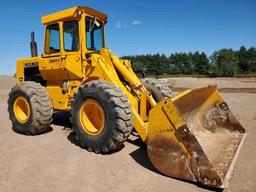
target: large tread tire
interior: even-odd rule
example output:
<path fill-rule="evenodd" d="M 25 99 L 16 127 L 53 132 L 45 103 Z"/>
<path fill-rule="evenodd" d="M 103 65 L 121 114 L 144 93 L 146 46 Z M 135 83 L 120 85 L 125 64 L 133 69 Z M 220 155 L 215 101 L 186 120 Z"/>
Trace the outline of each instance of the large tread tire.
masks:
<path fill-rule="evenodd" d="M 99 80 L 95 80 L 82 85 L 77 92 L 74 97 L 71 114 L 72 114 L 72 119 L 73 129 L 76 134 L 76 138 L 80 143 L 82 147 L 87 149 L 88 151 L 92 151 L 96 153 L 107 153 L 115 151 L 121 148 L 123 144 L 128 138 L 133 127 L 133 119 L 131 110 L 131 106 L 126 95 L 122 93 L 121 89 L 117 88 L 112 84 L 106 81 Z M 79 113 L 80 109 L 83 104 L 87 99 L 95 100 L 100 104 L 104 111 L 105 119 L 106 119 L 103 130 L 99 135 L 91 135 L 84 131 L 81 122 Z"/>
<path fill-rule="evenodd" d="M 14 86 L 9 94 L 8 105 L 9 118 L 12 122 L 13 130 L 19 133 L 30 135 L 34 135 L 41 134 L 48 131 L 52 120 L 53 109 L 52 102 L 48 94 L 43 86 L 38 83 L 30 81 L 26 81 Z M 20 123 L 17 119 L 14 113 L 14 107 L 13 107 L 15 100 L 20 96 L 24 97 L 27 101 L 29 105 L 30 113 L 28 120 L 24 123 Z"/>
<path fill-rule="evenodd" d="M 173 97 L 173 93 L 172 91 L 164 81 L 153 78 L 145 78 L 141 80 L 143 84 L 146 88 L 152 95 L 157 102 L 165 98 L 169 98 Z"/>

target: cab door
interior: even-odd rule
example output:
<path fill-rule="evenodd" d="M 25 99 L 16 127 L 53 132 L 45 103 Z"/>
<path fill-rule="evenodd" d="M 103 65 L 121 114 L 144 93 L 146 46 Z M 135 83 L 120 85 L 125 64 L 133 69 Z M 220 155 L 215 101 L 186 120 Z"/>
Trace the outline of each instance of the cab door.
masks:
<path fill-rule="evenodd" d="M 40 66 L 40 71 L 42 75 L 45 80 L 60 80 L 67 79 L 68 75 L 65 69 L 65 57 L 62 52 L 61 45 L 61 29 L 60 31 L 62 24 L 60 23 L 54 23 L 56 24 L 51 24 L 46 27 L 45 34 L 45 45 L 43 57 L 43 61 Z"/>
<path fill-rule="evenodd" d="M 69 21 L 63 22 L 63 55 L 63 59 L 65 62 L 65 69 L 70 80 L 78 79 L 82 78 L 82 71 L 81 52 L 80 46 L 79 27 L 79 22 L 76 20 L 71 20 L 73 21 Z"/>

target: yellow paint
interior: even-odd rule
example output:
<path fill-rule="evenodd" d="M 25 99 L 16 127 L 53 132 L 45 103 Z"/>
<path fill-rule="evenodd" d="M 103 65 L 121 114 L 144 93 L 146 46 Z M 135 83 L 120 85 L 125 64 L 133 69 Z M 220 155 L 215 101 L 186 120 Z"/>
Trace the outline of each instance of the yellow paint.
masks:
<path fill-rule="evenodd" d="M 50 96 L 55 110 L 70 110 L 73 97 L 78 88 L 84 83 L 97 79 L 109 81 L 119 88 L 127 95 L 128 99 L 132 106 L 133 119 L 134 127 L 144 141 L 146 140 L 148 132 L 149 112 L 157 103 L 143 85 L 132 69 L 130 61 L 125 60 L 121 60 L 108 49 L 103 48 L 98 54 L 86 49 L 86 31 L 85 20 L 87 16 L 93 17 L 95 16 L 106 24 L 107 16 L 93 9 L 86 7 L 77 6 L 73 8 L 62 11 L 42 17 L 42 23 L 44 24 L 46 30 L 48 25 L 57 23 L 59 25 L 60 33 L 60 51 L 57 53 L 48 53 L 47 49 L 45 54 L 43 53 L 42 57 L 28 58 L 17 60 L 17 84 L 25 80 L 24 73 L 25 64 L 29 62 L 37 62 L 40 74 L 47 83 L 46 89 Z M 64 50 L 63 29 L 63 22 L 70 20 L 78 20 L 80 49 L 77 51 L 67 52 Z M 45 47 L 49 47 L 48 33 L 45 29 Z M 78 10 L 82 10 L 82 14 L 78 16 Z M 92 53 L 89 57 L 85 57 L 87 53 Z M 104 32 L 103 35 L 103 42 L 104 40 Z M 122 79 L 119 78 L 121 74 Z"/>
<path fill-rule="evenodd" d="M 14 102 L 13 107 L 14 114 L 16 118 L 21 124 L 25 124 L 28 120 L 30 116 L 30 107 L 28 102 L 26 98 L 22 96 L 20 96 L 16 98 Z"/>
<path fill-rule="evenodd" d="M 86 48 L 86 29 L 85 20 L 87 16 L 96 17 L 105 24 L 107 20 L 106 15 L 88 7 L 77 6 L 72 8 L 42 17 L 42 22 L 46 27 L 50 24 L 59 24 L 60 30 L 60 47 L 61 49 L 59 53 L 43 53 L 42 57 L 29 58 L 17 60 L 17 83 L 21 82 L 25 79 L 24 74 L 25 63 L 32 62 L 37 62 L 40 74 L 47 83 L 46 89 L 52 99 L 54 110 L 71 110 L 71 103 L 75 93 L 81 85 L 93 80 L 105 80 L 110 82 L 121 89 L 123 93 L 127 95 L 128 99 L 132 106 L 133 120 L 133 125 L 143 141 L 146 141 L 148 136 L 162 129 L 168 129 L 171 127 L 178 127 L 184 123 L 184 120 L 180 117 L 179 112 L 174 106 L 173 103 L 184 97 L 188 93 L 193 90 L 188 90 L 175 96 L 174 98 L 165 100 L 167 103 L 157 104 L 151 95 L 146 89 L 133 71 L 130 61 L 126 60 L 121 60 L 108 49 L 102 47 L 101 51 L 96 53 Z M 67 52 L 64 50 L 63 29 L 63 22 L 73 20 L 78 21 L 79 31 L 79 41 L 80 45 L 78 51 Z M 47 29 L 45 35 L 45 47 L 49 46 L 49 39 L 47 39 Z M 104 29 L 102 29 L 103 40 L 104 42 Z M 81 15 L 77 14 L 80 9 Z"/>
<path fill-rule="evenodd" d="M 140 108 L 141 114 L 140 112 L 141 117 L 143 120 L 144 121 L 148 121 L 148 116 L 147 111 L 148 113 L 147 106 L 148 108 L 147 97 L 147 92 L 143 92 L 141 93 L 140 104 Z"/>
<path fill-rule="evenodd" d="M 84 131 L 88 134 L 94 136 L 101 134 L 104 128 L 105 122 L 105 114 L 103 109 L 100 104 L 96 101 L 92 99 L 88 99 L 90 100 L 85 101 L 83 105 L 81 107 L 79 111 L 79 114 L 81 125 Z"/>
<path fill-rule="evenodd" d="M 80 16 L 77 13 L 78 10 L 80 10 L 84 13 L 86 13 L 89 15 L 95 16 L 101 20 L 105 22 L 107 21 L 107 15 L 104 14 L 100 12 L 89 7 L 81 6 L 75 6 L 77 7 L 72 7 L 72 8 L 61 11 L 45 16 L 42 17 L 42 24 L 47 25 L 53 23 L 57 21 L 64 20 L 71 20 L 78 17 Z"/>
<path fill-rule="evenodd" d="M 164 137 L 176 142 L 183 150 L 189 159 L 191 164 L 194 163 L 192 154 L 188 152 L 188 147 L 182 138 L 182 134 L 193 134 L 193 128 L 203 123 L 203 117 L 208 108 L 222 102 L 223 100 L 214 86 L 197 89 L 190 89 L 178 94 L 173 98 L 162 99 L 158 104 L 134 72 L 130 61 L 120 59 L 105 47 L 104 30 L 104 26 L 102 26 L 102 42 L 103 48 L 99 51 L 88 50 L 86 42 L 89 41 L 87 36 L 88 30 L 85 23 L 87 17 L 95 18 L 96 26 L 100 23 L 106 24 L 108 19 L 106 15 L 88 7 L 78 6 L 72 8 L 42 17 L 42 22 L 45 26 L 45 49 L 43 54 L 39 57 L 18 59 L 16 63 L 16 80 L 17 84 L 28 80 L 37 81 L 46 86 L 46 90 L 49 94 L 53 105 L 54 110 L 69 111 L 71 109 L 75 94 L 82 84 L 95 80 L 103 80 L 108 81 L 123 91 L 132 107 L 133 121 L 133 126 L 143 141 L 148 142 L 150 148 L 150 140 L 157 137 L 159 138 Z M 105 113 L 99 102 L 89 99 L 83 103 L 79 110 L 79 114 L 81 126 L 86 133 L 92 136 L 100 135 L 104 130 L 105 120 Z M 79 50 L 68 52 L 64 50 L 64 35 L 63 24 L 67 21 L 77 21 L 79 29 L 79 44 Z M 21 123 L 26 123 L 30 115 L 30 108 L 28 102 L 24 97 L 20 96 L 15 100 L 13 108 L 16 119 Z M 49 32 L 46 27 L 52 24 L 58 24 L 60 35 L 60 50 L 56 53 L 51 53 L 49 38 Z"/>
<path fill-rule="evenodd" d="M 67 109 L 68 105 L 67 107 L 68 98 L 67 94 L 63 94 L 62 90 L 62 86 L 61 82 L 55 81 L 49 81 L 49 86 L 46 87 L 47 92 L 48 92 L 53 103 L 54 109 L 58 110 L 62 110 Z"/>

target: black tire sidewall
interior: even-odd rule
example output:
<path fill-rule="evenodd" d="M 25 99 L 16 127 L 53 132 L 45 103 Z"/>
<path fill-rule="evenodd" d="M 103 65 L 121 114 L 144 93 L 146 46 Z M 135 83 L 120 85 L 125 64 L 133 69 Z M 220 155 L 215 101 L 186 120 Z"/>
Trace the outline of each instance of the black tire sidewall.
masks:
<path fill-rule="evenodd" d="M 173 96 L 172 93 L 171 89 L 166 85 L 162 83 L 157 79 L 153 78 L 145 78 L 147 79 L 142 79 L 143 84 L 145 87 L 151 94 L 156 101 L 157 102 L 158 102 L 165 98 L 171 98 Z"/>
<path fill-rule="evenodd" d="M 95 148 L 99 148 L 104 145 L 107 145 L 109 140 L 112 139 L 114 133 L 113 132 L 113 124 L 112 124 L 115 118 L 115 114 L 114 114 L 112 109 L 113 107 L 108 99 L 108 98 L 105 92 L 101 92 L 96 88 L 90 87 L 86 87 L 81 92 L 80 90 L 78 94 L 75 102 L 72 108 L 72 115 L 74 126 L 77 130 L 82 138 L 80 140 L 88 147 Z M 91 99 L 96 101 L 100 104 L 103 109 L 105 118 L 105 123 L 104 127 L 102 131 L 99 135 L 92 136 L 85 132 L 82 127 L 80 117 L 80 109 L 84 102 L 89 99 Z"/>
<path fill-rule="evenodd" d="M 150 83 L 144 82 L 144 85 L 148 91 L 152 94 L 153 98 L 158 102 L 164 98 L 160 91 L 158 90 L 156 86 L 151 85 Z"/>
<path fill-rule="evenodd" d="M 158 90 L 155 90 L 155 88 L 150 87 L 149 90 L 153 97 L 157 102 L 161 101 L 164 97 L 160 94 Z"/>
<path fill-rule="evenodd" d="M 11 93 L 11 94 L 9 98 L 9 108 L 10 118 L 13 124 L 13 129 L 21 133 L 23 133 L 25 130 L 25 133 L 29 133 L 31 124 L 33 123 L 33 111 L 30 98 L 26 93 L 26 92 L 19 88 L 15 90 Z M 18 121 L 16 117 L 14 112 L 13 107 L 15 101 L 19 96 L 23 96 L 27 101 L 29 105 L 30 110 L 30 114 L 29 118 L 26 123 L 23 124 Z"/>

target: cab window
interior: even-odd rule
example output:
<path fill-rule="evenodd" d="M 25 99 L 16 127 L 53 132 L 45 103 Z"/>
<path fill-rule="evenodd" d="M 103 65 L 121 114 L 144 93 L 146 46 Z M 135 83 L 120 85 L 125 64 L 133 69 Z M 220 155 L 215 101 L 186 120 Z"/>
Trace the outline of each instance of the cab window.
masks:
<path fill-rule="evenodd" d="M 59 24 L 51 24 L 53 25 L 48 25 L 46 29 L 46 36 L 45 53 L 48 54 L 56 53 L 60 52 L 60 33 Z"/>
<path fill-rule="evenodd" d="M 103 26 L 104 26 L 103 22 L 95 18 L 90 17 L 86 17 L 86 45 L 88 50 L 100 51 L 101 48 L 103 48 Z"/>
<path fill-rule="evenodd" d="M 64 38 L 64 47 L 65 51 L 75 51 L 79 50 L 79 33 L 78 22 L 76 21 L 67 21 L 69 22 L 64 22 L 63 26 Z"/>

